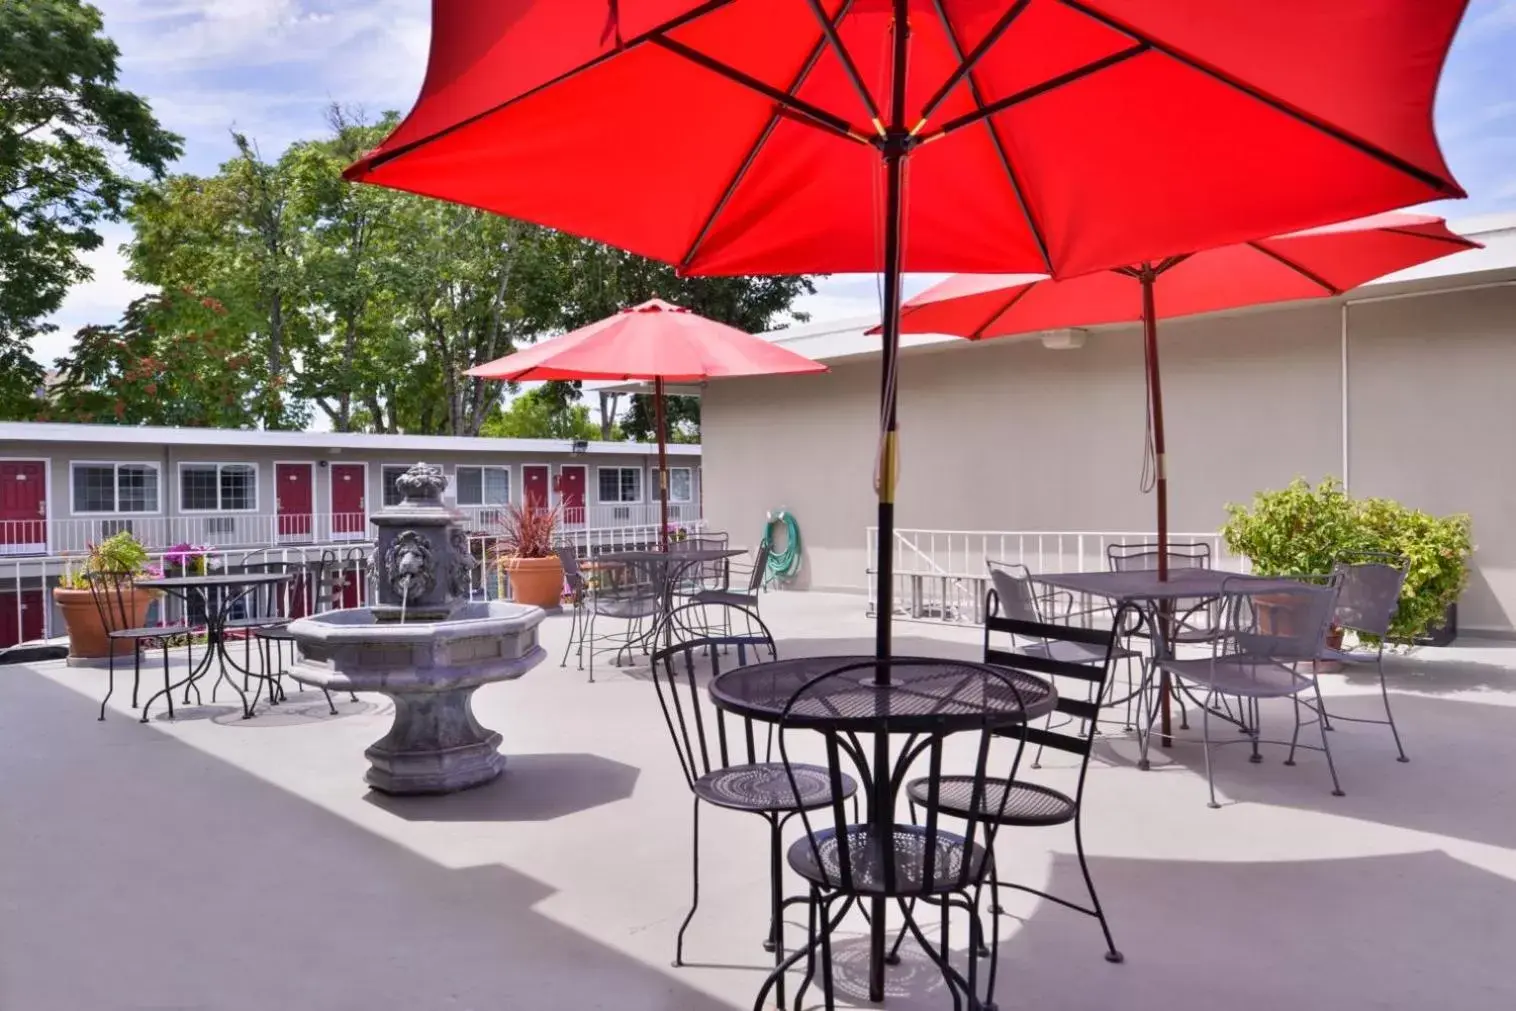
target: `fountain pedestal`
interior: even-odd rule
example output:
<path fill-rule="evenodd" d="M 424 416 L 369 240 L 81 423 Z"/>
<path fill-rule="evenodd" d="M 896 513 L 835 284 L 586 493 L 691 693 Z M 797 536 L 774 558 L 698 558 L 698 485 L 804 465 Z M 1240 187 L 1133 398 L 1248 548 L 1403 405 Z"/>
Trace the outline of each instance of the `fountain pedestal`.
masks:
<path fill-rule="evenodd" d="M 502 772 L 501 735 L 480 725 L 472 710 L 472 696 L 481 685 L 518 678 L 546 657 L 537 640 L 537 629 L 545 615 L 542 609 L 508 602 L 465 601 L 474 562 L 454 513 L 439 498 L 446 483 L 438 468 L 418 464 L 397 482 L 406 500 L 372 519 L 379 528 L 375 554 L 379 601 L 372 607 L 330 611 L 294 621 L 289 627 L 300 653 L 290 673 L 295 680 L 334 692 L 379 692 L 393 700 L 396 714 L 390 731 L 364 752 L 371 763 L 365 779 L 373 788 L 392 794 L 448 793 L 489 782 Z"/>

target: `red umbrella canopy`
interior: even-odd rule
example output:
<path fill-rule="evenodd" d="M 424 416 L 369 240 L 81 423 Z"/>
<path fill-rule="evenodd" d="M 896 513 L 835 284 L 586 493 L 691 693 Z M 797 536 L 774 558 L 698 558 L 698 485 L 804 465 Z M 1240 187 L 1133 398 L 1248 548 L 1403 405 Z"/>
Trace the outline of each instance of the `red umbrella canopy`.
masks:
<path fill-rule="evenodd" d="M 1450 231 L 1440 217 L 1405 213 L 1390 213 L 1261 240 L 1225 246 L 1185 257 L 1161 272 L 1155 286 L 1157 318 L 1170 318 L 1259 304 L 1336 295 L 1385 274 L 1480 245 Z M 946 334 L 978 339 L 1057 328 L 1140 321 L 1142 314 L 1142 288 L 1133 277 L 1119 271 L 1102 271 L 1064 280 L 986 275 L 952 276 L 906 303 L 902 310 L 901 332 Z"/>
<path fill-rule="evenodd" d="M 1066 276 L 1461 194 L 1439 150 L 1431 123 L 1436 80 L 1467 0 L 1273 0 L 1269 3 L 1116 0 L 434 0 L 430 64 L 418 104 L 392 136 L 349 170 L 350 178 L 435 196 L 592 237 L 702 274 L 870 271 L 881 269 L 882 150 L 909 150 L 901 263 L 906 271 L 1028 271 Z M 893 11 L 906 9 L 908 34 L 899 105 L 894 87 Z"/>
<path fill-rule="evenodd" d="M 826 372 L 826 366 L 732 327 L 655 298 L 579 329 L 468 370 L 470 376 L 513 381 L 593 379 L 616 380 L 646 379 L 677 383 L 699 382 L 709 378 Z"/>

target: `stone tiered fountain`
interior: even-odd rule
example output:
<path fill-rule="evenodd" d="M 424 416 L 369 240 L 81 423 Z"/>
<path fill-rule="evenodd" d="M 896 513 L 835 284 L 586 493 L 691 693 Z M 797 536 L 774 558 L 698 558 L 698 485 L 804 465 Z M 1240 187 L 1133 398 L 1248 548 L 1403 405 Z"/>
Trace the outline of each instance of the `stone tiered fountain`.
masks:
<path fill-rule="evenodd" d="M 489 782 L 502 772 L 501 735 L 480 725 L 471 709 L 472 694 L 481 685 L 518 678 L 545 658 L 536 633 L 545 613 L 540 608 L 512 603 L 469 600 L 472 573 L 476 565 L 455 511 L 441 501 L 446 482 L 439 467 L 417 463 L 395 483 L 404 500 L 371 518 L 378 529 L 374 559 L 378 601 L 371 607 L 330 611 L 291 622 L 290 631 L 301 654 L 290 673 L 297 681 L 332 691 L 374 691 L 392 698 L 396 716 L 388 734 L 365 751 L 371 765 L 365 778 L 373 788 L 392 794 L 445 794 Z"/>

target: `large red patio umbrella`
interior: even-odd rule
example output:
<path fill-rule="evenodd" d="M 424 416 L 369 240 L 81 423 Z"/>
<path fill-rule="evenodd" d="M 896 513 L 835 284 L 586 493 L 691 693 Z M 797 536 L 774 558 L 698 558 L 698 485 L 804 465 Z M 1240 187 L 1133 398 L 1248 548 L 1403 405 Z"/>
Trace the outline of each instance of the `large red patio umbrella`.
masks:
<path fill-rule="evenodd" d="M 899 284 L 902 271 L 1023 271 L 1068 276 L 1462 194 L 1443 161 L 1431 124 L 1437 78 L 1467 0 L 1276 0 L 1270 4 L 1145 0 L 435 0 L 428 72 L 417 104 L 393 134 L 348 170 L 349 178 L 449 199 L 608 242 L 700 274 L 881 271 L 884 327 L 880 413 L 876 653 L 891 656 Z M 871 943 L 870 996 L 883 997 L 883 905 L 878 900 Z M 889 776 L 878 776 L 874 808 L 885 818 Z M 889 761 L 883 736 L 874 745 L 879 768 Z"/>
<path fill-rule="evenodd" d="M 655 418 L 658 452 L 660 519 L 660 545 L 666 549 L 668 534 L 668 497 L 664 395 L 666 383 L 699 383 L 711 378 L 826 372 L 826 366 L 737 329 L 659 299 L 652 299 L 569 333 L 545 341 L 469 370 L 466 375 L 510 381 L 564 380 L 651 380 L 654 384 Z"/>
<path fill-rule="evenodd" d="M 1407 213 L 1390 213 L 1061 280 L 983 275 L 954 275 L 907 302 L 902 309 L 900 328 L 904 333 L 940 333 L 974 340 L 1060 328 L 1143 321 L 1144 353 L 1157 522 L 1159 575 L 1166 578 L 1168 531 L 1165 443 L 1156 320 L 1273 302 L 1333 296 L 1388 273 L 1480 245 L 1450 231 L 1441 217 Z"/>

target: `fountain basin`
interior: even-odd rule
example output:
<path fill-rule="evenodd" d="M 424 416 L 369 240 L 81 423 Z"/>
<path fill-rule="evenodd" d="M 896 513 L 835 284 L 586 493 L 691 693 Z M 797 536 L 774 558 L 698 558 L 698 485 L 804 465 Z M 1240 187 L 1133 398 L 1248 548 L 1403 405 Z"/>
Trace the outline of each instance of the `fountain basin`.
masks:
<path fill-rule="evenodd" d="M 289 674 L 298 682 L 334 691 L 378 692 L 394 700 L 395 716 L 391 732 L 364 752 L 371 763 L 365 779 L 374 788 L 392 794 L 446 794 L 490 781 L 501 773 L 505 760 L 499 751 L 502 735 L 479 724 L 472 710 L 472 693 L 481 685 L 518 678 L 546 658 L 537 640 L 537 629 L 546 615 L 541 608 L 504 602 L 475 601 L 455 604 L 445 621 L 399 622 L 379 619 L 370 608 L 336 610 L 296 620 L 288 626 L 300 653 Z"/>

